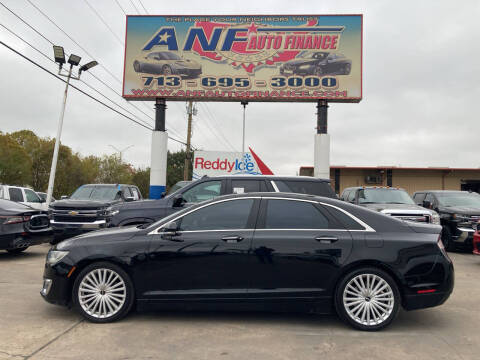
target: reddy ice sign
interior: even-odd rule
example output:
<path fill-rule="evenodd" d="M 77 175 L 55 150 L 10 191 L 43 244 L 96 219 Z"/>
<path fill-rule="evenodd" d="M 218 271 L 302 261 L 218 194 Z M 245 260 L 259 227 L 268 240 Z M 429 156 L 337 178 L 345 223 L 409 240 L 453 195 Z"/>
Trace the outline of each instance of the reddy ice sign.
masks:
<path fill-rule="evenodd" d="M 315 101 L 322 99 L 339 102 L 359 102 L 362 96 L 362 15 L 326 15 L 234 16 L 127 16 L 123 95 L 127 100 L 145 100 L 159 98 L 182 101 L 191 99 L 209 101 Z"/>
<path fill-rule="evenodd" d="M 206 151 L 197 151 L 194 153 L 193 168 L 193 180 L 198 179 L 205 175 L 210 176 L 247 174 L 252 175 L 273 175 L 273 173 L 251 148 L 249 148 L 250 151 L 243 154 L 240 152 L 228 152 Z"/>

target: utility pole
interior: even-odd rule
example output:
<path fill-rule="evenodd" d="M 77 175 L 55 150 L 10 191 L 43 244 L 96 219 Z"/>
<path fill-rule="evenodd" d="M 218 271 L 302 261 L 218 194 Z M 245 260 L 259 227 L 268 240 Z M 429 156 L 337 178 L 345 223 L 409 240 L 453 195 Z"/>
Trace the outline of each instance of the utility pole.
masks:
<path fill-rule="evenodd" d="M 192 120 L 194 111 L 193 106 L 193 102 L 190 100 L 188 103 L 187 113 L 188 113 L 187 135 L 186 152 L 186 154 L 184 168 L 184 179 L 185 181 L 189 180 L 189 166 L 191 158 L 191 147 L 192 125 Z"/>

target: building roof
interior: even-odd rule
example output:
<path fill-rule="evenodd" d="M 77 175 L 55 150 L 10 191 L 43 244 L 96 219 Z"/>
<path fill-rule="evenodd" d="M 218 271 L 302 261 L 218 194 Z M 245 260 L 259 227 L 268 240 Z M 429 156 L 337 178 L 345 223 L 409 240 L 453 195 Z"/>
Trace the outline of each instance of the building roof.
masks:
<path fill-rule="evenodd" d="M 403 170 L 429 170 L 436 171 L 440 170 L 455 171 L 480 171 L 480 167 L 476 168 L 462 168 L 440 167 L 412 167 L 390 166 L 354 166 L 336 165 L 332 165 L 329 169 L 346 169 L 369 170 L 384 170 L 388 169 Z M 313 169 L 313 166 L 301 166 L 300 169 Z"/>

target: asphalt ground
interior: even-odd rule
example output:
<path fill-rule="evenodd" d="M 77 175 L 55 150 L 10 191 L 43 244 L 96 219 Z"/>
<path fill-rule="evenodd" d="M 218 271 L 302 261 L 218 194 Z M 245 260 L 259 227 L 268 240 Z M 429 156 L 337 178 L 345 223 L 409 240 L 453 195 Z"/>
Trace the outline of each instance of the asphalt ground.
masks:
<path fill-rule="evenodd" d="M 25 253 L 15 256 L 0 251 L 0 359 L 208 359 L 302 359 L 386 359 L 390 360 L 459 359 L 480 359 L 480 256 L 463 253 L 450 253 L 456 272 L 455 289 L 449 300 L 441 307 L 409 312 L 401 311 L 392 325 L 381 332 L 370 333 L 353 330 L 334 316 L 324 316 L 291 314 L 186 312 L 133 313 L 121 321 L 110 324 L 92 324 L 82 319 L 75 311 L 46 303 L 39 294 L 41 287 L 44 262 L 49 246 L 41 245 L 27 249 Z"/>

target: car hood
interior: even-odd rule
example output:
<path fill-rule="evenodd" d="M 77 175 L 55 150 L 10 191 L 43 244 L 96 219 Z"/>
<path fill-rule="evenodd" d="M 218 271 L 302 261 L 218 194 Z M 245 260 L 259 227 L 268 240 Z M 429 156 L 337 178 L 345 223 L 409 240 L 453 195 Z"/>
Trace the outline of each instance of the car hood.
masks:
<path fill-rule="evenodd" d="M 467 215 L 480 215 L 480 208 L 475 207 L 459 206 L 452 207 L 454 206 L 450 207 L 442 207 L 438 210 L 440 210 L 443 212 L 452 213 L 457 213 Z"/>
<path fill-rule="evenodd" d="M 391 209 L 393 213 L 394 212 L 399 212 L 403 210 L 407 210 L 408 212 L 417 210 L 420 213 L 432 213 L 434 212 L 430 210 L 420 206 L 413 204 L 386 204 L 376 203 L 374 204 L 363 204 L 361 205 L 365 207 L 379 212 L 384 212 L 389 213 Z"/>
<path fill-rule="evenodd" d="M 86 233 L 73 237 L 63 241 L 56 245 L 57 250 L 68 250 L 74 247 L 81 245 L 93 245 L 97 243 L 102 244 L 110 240 L 117 242 L 129 239 L 137 233 L 143 230 L 131 225 L 130 227 L 125 227 L 105 229 L 100 230 Z"/>
<path fill-rule="evenodd" d="M 74 200 L 67 199 L 63 200 L 57 200 L 49 206 L 53 209 L 73 209 L 71 208 L 80 209 L 96 209 L 106 207 L 121 202 L 118 200 L 113 201 L 79 200 Z"/>

